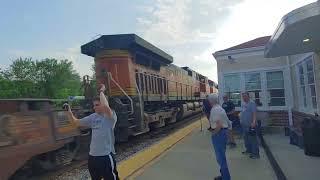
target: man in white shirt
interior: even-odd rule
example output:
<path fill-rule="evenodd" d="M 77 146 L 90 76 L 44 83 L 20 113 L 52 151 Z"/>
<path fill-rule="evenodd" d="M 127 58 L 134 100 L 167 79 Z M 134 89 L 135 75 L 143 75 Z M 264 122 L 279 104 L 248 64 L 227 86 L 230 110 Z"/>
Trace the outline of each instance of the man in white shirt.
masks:
<path fill-rule="evenodd" d="M 90 175 L 92 180 L 101 180 L 102 178 L 105 180 L 119 180 L 116 163 L 114 156 L 115 152 L 114 143 L 114 130 L 117 119 L 116 113 L 109 106 L 109 104 L 104 94 L 105 86 L 101 85 L 100 90 L 100 97 L 93 98 L 94 109 L 95 113 L 81 119 L 77 119 L 73 114 L 69 105 L 68 105 L 69 114 L 74 123 L 78 126 L 88 127 L 92 129 L 92 133 L 88 163 L 88 167 Z"/>
<path fill-rule="evenodd" d="M 218 95 L 216 94 L 211 94 L 208 96 L 208 100 L 212 107 L 211 111 L 210 112 L 210 122 L 212 129 L 211 128 L 212 136 L 212 143 L 215 151 L 216 159 L 220 167 L 220 170 L 221 176 L 216 177 L 215 180 L 229 180 L 231 179 L 229 171 L 225 153 L 226 153 L 226 147 L 228 138 L 227 133 L 229 125 L 228 126 L 229 120 L 225 111 L 219 104 L 218 101 Z"/>

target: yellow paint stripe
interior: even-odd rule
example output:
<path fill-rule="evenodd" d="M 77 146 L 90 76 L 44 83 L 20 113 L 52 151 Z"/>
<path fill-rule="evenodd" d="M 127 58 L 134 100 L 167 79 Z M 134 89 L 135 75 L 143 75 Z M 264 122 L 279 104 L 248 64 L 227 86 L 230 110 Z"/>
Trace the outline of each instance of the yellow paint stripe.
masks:
<path fill-rule="evenodd" d="M 150 147 L 142 151 L 137 153 L 130 158 L 119 163 L 118 170 L 121 179 L 126 179 L 139 170 L 158 157 L 167 150 L 185 137 L 189 134 L 196 128 L 200 127 L 200 121 L 196 121 L 171 135 L 165 138 L 158 143 L 153 145 Z"/>
<path fill-rule="evenodd" d="M 121 92 L 117 93 L 110 93 L 110 96 L 123 96 L 125 95 Z M 128 93 L 127 91 L 127 95 L 130 96 L 135 96 L 138 94 L 136 92 Z"/>

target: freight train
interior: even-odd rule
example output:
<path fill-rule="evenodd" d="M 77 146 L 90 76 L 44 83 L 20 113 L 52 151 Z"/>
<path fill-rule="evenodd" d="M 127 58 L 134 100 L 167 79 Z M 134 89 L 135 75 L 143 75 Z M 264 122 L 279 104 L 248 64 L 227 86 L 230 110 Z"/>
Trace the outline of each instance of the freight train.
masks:
<path fill-rule="evenodd" d="M 115 134 L 119 141 L 126 141 L 129 136 L 136 135 L 149 131 L 151 128 L 155 128 L 163 126 L 167 123 L 172 123 L 187 116 L 201 111 L 201 99 L 205 98 L 206 94 L 216 92 L 216 85 L 206 77 L 198 73 L 187 67 L 179 67 L 173 64 L 173 58 L 163 51 L 138 36 L 134 34 L 122 34 L 120 35 L 104 35 L 99 38 L 81 46 L 81 52 L 89 56 L 94 57 L 97 82 L 105 84 L 108 90 L 107 95 L 109 97 L 110 103 L 117 113 L 119 120 L 117 123 Z"/>
<path fill-rule="evenodd" d="M 99 38 L 81 46 L 81 53 L 94 57 L 95 65 L 95 73 L 97 84 L 104 83 L 107 88 L 106 94 L 110 105 L 116 112 L 118 119 L 115 130 L 116 141 L 121 142 L 128 141 L 128 137 L 135 136 L 180 120 L 188 116 L 201 112 L 202 108 L 202 101 L 207 94 L 217 92 L 217 85 L 206 77 L 187 67 L 179 67 L 173 64 L 173 57 L 134 34 L 121 34 L 119 35 L 104 35 Z M 88 138 L 90 132 L 79 130 L 70 120 L 63 109 L 55 109 L 52 100 L 48 99 L 0 99 L 0 179 L 6 179 L 23 167 L 29 166 L 33 169 L 50 169 L 71 162 L 76 156 L 79 149 L 86 146 L 83 140 Z M 90 81 L 87 75 L 84 79 L 85 100 L 80 107 L 72 109 L 79 118 L 91 113 L 90 101 L 93 97 L 90 86 Z"/>

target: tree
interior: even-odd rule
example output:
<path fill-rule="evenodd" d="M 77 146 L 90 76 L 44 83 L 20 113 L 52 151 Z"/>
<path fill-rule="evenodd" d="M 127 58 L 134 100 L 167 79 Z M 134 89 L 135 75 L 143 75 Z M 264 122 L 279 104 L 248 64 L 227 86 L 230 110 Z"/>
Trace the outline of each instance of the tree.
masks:
<path fill-rule="evenodd" d="M 74 70 L 72 62 L 67 60 L 48 59 L 34 61 L 30 58 L 21 58 L 14 60 L 8 69 L 0 71 L 0 98 L 17 98 L 21 97 L 56 98 L 65 98 L 71 95 L 80 95 L 82 94 L 80 89 L 81 85 L 80 78 L 79 74 Z"/>

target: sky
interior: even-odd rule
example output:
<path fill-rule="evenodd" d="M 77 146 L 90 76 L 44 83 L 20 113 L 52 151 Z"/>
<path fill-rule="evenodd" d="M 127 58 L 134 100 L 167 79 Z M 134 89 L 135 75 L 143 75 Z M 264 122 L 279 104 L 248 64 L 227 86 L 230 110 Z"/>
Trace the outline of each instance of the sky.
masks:
<path fill-rule="evenodd" d="M 75 68 L 81 75 L 92 74 L 91 67 L 93 63 L 93 58 L 80 53 L 80 46 L 104 34 L 134 33 L 173 56 L 175 64 L 179 66 L 187 66 L 217 82 L 217 73 L 216 62 L 212 55 L 216 51 L 224 49 L 250 40 L 261 36 L 272 35 L 283 16 L 292 10 L 315 1 L 315 0 L 196 0 L 120 0 L 116 1 L 108 0 L 56 0 L 52 1 L 46 0 L 1 0 L 0 13 L 0 69 L 8 68 L 13 59 L 20 57 L 31 57 L 33 60 L 47 58 L 70 59 L 74 64 Z"/>

